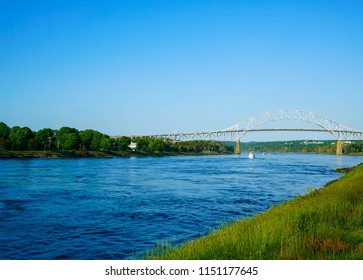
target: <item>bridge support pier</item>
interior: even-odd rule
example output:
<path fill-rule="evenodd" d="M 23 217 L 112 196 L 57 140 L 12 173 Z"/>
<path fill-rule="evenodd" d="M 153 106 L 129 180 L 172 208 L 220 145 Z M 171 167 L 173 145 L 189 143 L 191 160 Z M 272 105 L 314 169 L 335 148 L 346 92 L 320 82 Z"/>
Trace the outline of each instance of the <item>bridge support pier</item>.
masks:
<path fill-rule="evenodd" d="M 336 155 L 341 156 L 343 153 L 343 144 L 341 139 L 338 139 L 337 144 Z"/>
<path fill-rule="evenodd" d="M 238 139 L 237 138 L 236 143 L 235 153 L 239 155 L 241 152 L 240 144 L 240 140 Z"/>

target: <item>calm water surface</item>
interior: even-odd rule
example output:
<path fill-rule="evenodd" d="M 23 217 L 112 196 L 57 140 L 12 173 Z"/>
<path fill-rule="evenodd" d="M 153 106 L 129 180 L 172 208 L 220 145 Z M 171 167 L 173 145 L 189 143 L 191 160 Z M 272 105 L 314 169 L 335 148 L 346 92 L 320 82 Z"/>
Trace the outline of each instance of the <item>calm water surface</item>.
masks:
<path fill-rule="evenodd" d="M 250 161 L 245 153 L 239 157 L 233 155 L 223 156 L 141 157 L 102 159 L 44 159 L 22 160 L 0 160 L 0 259 L 125 259 L 132 258 L 152 248 L 156 243 L 167 240 L 179 243 L 203 235 L 227 222 L 263 211 L 269 208 L 271 204 L 278 204 L 299 194 L 306 193 L 308 188 L 319 188 L 328 182 L 338 178 L 341 174 L 333 173 L 332 168 L 353 166 L 363 161 L 363 157 L 322 155 L 272 154 L 258 155 Z"/>

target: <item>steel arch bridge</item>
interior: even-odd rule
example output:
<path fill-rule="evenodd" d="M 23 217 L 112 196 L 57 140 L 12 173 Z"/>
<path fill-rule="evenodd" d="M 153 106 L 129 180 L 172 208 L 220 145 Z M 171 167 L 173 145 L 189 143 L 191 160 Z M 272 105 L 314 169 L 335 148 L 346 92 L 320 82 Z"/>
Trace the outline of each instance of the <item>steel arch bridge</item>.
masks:
<path fill-rule="evenodd" d="M 300 110 L 282 110 L 274 110 L 250 117 L 239 123 L 225 129 L 195 132 L 170 133 L 132 136 L 133 138 L 146 137 L 168 139 L 175 141 L 200 140 L 210 140 L 233 139 L 239 141 L 247 132 L 268 131 L 300 131 L 323 132 L 331 133 L 337 140 L 363 140 L 363 131 L 349 128 L 332 120 L 327 117 L 312 112 Z M 262 125 L 272 122 L 283 120 L 295 120 L 313 124 L 317 128 L 261 128 Z"/>

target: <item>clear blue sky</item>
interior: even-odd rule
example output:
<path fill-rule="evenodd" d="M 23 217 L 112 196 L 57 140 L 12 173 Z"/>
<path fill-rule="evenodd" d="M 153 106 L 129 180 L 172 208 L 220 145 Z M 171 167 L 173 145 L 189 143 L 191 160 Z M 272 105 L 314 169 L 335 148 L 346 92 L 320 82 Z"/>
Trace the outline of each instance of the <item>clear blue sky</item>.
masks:
<path fill-rule="evenodd" d="M 0 0 L 0 120 L 10 125 L 28 126 L 35 131 L 47 127 L 58 129 L 63 126 L 75 127 L 80 130 L 91 128 L 110 135 L 122 135 L 217 129 L 229 127 L 253 115 L 276 109 L 302 109 L 325 115 L 349 127 L 363 130 L 363 1 L 309 1 L 229 1 L 196 0 L 188 1 L 158 0 L 151 1 L 117 0 L 101 1 L 34 1 Z"/>

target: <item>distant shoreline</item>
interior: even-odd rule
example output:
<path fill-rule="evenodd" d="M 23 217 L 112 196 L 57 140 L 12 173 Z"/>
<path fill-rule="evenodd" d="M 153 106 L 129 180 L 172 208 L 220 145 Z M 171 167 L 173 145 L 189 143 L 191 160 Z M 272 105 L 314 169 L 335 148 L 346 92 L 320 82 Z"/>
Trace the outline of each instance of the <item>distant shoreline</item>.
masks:
<path fill-rule="evenodd" d="M 79 151 L 17 151 L 2 151 L 0 154 L 0 159 L 37 159 L 35 158 L 44 159 L 67 158 L 105 158 L 124 157 L 128 157 L 161 156 L 190 156 L 207 155 L 211 155 L 234 154 L 232 153 L 223 152 L 225 153 L 211 152 L 201 152 L 197 153 L 189 152 L 180 153 L 172 152 L 114 152 L 90 151 L 83 152 Z"/>
<path fill-rule="evenodd" d="M 78 151 L 72 150 L 74 151 L 0 151 L 0 160 L 3 159 L 46 159 L 69 158 L 104 158 L 127 157 L 143 157 L 152 156 L 156 157 L 163 156 L 191 156 L 214 155 L 224 155 L 235 154 L 232 152 L 166 152 L 142 152 L 138 151 L 132 152 L 119 152 L 111 151 L 107 152 L 99 151 Z M 330 154 L 328 153 L 306 152 L 307 153 L 297 152 L 267 152 L 272 154 L 275 153 L 282 153 L 287 154 L 291 153 L 296 154 Z M 351 153 L 343 155 L 356 156 L 363 156 L 363 153 Z M 246 151 L 242 151 L 242 153 L 247 153 Z"/>

